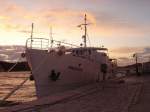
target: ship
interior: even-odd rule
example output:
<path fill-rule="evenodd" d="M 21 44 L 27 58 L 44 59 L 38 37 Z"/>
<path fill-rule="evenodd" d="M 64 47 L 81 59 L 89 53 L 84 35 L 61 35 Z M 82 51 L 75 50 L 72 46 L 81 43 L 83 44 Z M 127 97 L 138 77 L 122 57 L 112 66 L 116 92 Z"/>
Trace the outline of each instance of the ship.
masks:
<path fill-rule="evenodd" d="M 31 35 L 31 38 L 27 39 L 26 43 L 26 47 L 25 54 L 27 61 L 31 69 L 32 76 L 29 78 L 35 81 L 36 92 L 37 98 L 40 98 L 63 92 L 71 89 L 83 86 L 89 84 L 97 82 L 99 82 L 107 80 L 113 77 L 114 73 L 115 64 L 112 59 L 108 56 L 108 49 L 103 47 L 92 47 L 87 46 L 87 24 L 88 26 L 87 19 L 86 15 L 85 13 L 84 22 L 85 23 L 78 25 L 84 27 L 84 35 L 82 36 L 84 44 L 79 46 L 68 43 L 63 42 L 52 39 L 42 38 L 33 38 Z M 58 43 L 57 46 L 53 47 L 54 42 Z M 70 47 L 67 46 L 69 45 Z"/>

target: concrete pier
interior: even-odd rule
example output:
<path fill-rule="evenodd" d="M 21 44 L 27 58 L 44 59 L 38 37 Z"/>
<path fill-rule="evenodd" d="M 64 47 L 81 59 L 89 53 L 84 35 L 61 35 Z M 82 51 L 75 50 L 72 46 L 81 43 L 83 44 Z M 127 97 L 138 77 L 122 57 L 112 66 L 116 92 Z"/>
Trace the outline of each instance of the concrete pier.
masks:
<path fill-rule="evenodd" d="M 140 90 L 138 95 L 136 99 L 136 103 L 135 101 L 129 108 L 129 112 L 150 112 L 150 74 L 146 74 L 148 75 L 141 76 L 139 79 L 142 81 L 142 85 L 141 90 Z"/>
<path fill-rule="evenodd" d="M 150 77 L 146 76 L 137 77 L 133 77 L 129 77 L 124 79 L 126 83 L 123 83 L 117 80 L 109 81 L 102 83 L 97 83 L 89 85 L 72 90 L 61 93 L 44 98 L 30 102 L 15 106 L 0 110 L 0 112 L 148 112 L 147 108 L 148 109 L 150 109 L 149 102 L 150 104 Z"/>

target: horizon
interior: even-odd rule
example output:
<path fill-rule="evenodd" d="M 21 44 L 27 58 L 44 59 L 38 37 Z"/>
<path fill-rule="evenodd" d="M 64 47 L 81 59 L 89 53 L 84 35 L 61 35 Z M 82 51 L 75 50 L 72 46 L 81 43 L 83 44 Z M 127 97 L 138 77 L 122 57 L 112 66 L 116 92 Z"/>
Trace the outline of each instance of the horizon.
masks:
<path fill-rule="evenodd" d="M 20 45 L 24 46 L 27 38 L 30 38 L 31 24 L 34 23 L 34 30 L 33 37 L 44 37 L 49 38 L 50 28 L 51 26 L 53 29 L 53 37 L 57 40 L 66 41 L 64 42 L 73 43 L 79 45 L 82 41 L 83 30 L 77 27 L 79 24 L 83 23 L 84 19 L 84 14 L 87 14 L 88 23 L 92 23 L 88 27 L 88 34 L 90 41 L 91 45 L 101 47 L 99 46 L 103 46 L 109 49 L 109 55 L 113 58 L 117 58 L 119 65 L 127 65 L 135 63 L 134 62 L 132 55 L 137 52 L 139 56 L 139 62 L 149 61 L 150 57 L 150 44 L 149 46 L 150 38 L 150 14 L 149 9 L 150 1 L 144 0 L 125 0 L 92 0 L 94 1 L 86 0 L 75 0 L 77 1 L 69 0 L 63 0 L 59 1 L 51 0 L 32 0 L 28 1 L 12 0 L 0 0 L 1 7 L 0 14 L 0 35 L 1 33 L 0 45 L 7 46 L 16 45 Z M 5 49 L 0 52 L 1 53 L 0 57 L 7 57 L 10 50 Z M 13 53 L 12 51 L 9 55 L 11 58 Z M 11 48 L 15 50 L 15 48 Z"/>

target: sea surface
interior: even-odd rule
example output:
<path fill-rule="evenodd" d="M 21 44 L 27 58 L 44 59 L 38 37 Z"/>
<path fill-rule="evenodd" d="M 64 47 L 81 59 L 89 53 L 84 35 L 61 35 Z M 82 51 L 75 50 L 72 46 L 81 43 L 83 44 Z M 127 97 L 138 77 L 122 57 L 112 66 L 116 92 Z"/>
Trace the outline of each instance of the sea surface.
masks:
<path fill-rule="evenodd" d="M 30 72 L 8 72 L 10 73 L 6 72 L 0 72 L 0 100 L 1 100 L 8 94 L 17 86 L 21 84 L 19 83 L 22 83 L 26 78 L 30 76 Z M 19 103 L 31 101 L 36 99 L 35 89 L 34 82 L 34 81 L 27 80 L 27 82 L 19 89 L 6 100 L 7 101 L 15 102 L 19 102 Z"/>

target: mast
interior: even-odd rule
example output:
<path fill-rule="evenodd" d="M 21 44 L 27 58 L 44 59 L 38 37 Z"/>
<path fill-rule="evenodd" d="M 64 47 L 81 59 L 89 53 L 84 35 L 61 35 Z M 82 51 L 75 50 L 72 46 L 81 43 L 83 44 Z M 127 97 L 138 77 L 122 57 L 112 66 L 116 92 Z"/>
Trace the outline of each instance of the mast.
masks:
<path fill-rule="evenodd" d="M 84 47 L 86 47 L 86 42 L 87 30 L 87 22 L 86 15 L 85 13 L 84 20 L 84 24 L 81 25 L 84 25 L 84 35 L 81 37 L 85 40 L 83 40 L 84 44 Z"/>
<path fill-rule="evenodd" d="M 32 24 L 31 28 L 32 26 L 31 31 L 31 45 L 30 45 L 32 49 L 32 45 L 33 39 L 32 40 L 33 36 L 33 33 L 34 23 L 32 23 Z"/>
<path fill-rule="evenodd" d="M 32 24 L 31 28 L 32 26 L 31 33 L 31 41 L 33 36 L 33 31 L 34 23 L 32 23 Z"/>
<path fill-rule="evenodd" d="M 85 23 L 78 25 L 79 28 L 80 26 L 82 30 L 82 26 L 84 26 L 84 35 L 82 36 L 84 44 L 84 47 L 87 47 L 87 24 L 88 26 L 87 21 L 86 15 L 85 13 L 84 22 Z"/>
<path fill-rule="evenodd" d="M 52 49 L 53 43 L 53 39 L 52 35 L 53 35 L 52 31 L 52 27 L 50 27 L 50 35 L 51 47 Z"/>
<path fill-rule="evenodd" d="M 86 45 L 86 41 L 87 31 L 87 22 L 86 15 L 85 13 L 84 23 L 85 21 L 84 25 L 85 29 L 85 33 L 83 37 L 84 39 L 84 47 L 88 46 Z"/>

